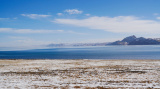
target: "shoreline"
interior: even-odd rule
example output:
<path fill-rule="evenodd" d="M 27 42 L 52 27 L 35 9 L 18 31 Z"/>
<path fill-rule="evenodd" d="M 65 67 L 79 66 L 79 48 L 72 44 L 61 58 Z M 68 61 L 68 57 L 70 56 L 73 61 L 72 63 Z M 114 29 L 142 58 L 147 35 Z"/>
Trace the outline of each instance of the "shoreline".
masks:
<path fill-rule="evenodd" d="M 159 62 L 160 59 L 0 59 L 1 60 L 111 60 L 109 61 L 114 60 L 138 60 L 136 61 L 141 60 L 158 60 Z"/>
<path fill-rule="evenodd" d="M 5 88 L 29 88 L 38 89 L 45 88 L 66 89 L 75 89 L 79 88 L 84 89 L 92 89 L 90 88 L 96 89 L 117 88 L 160 88 L 160 60 L 143 60 L 145 59 L 139 60 L 122 59 L 114 60 L 102 60 L 78 59 L 80 60 L 74 59 L 75 60 L 64 59 L 58 60 L 60 59 L 45 59 L 47 60 L 41 59 L 37 60 L 29 59 L 31 60 L 21 59 L 17 59 L 13 60 L 7 59 L 0 59 L 0 84 L 1 84 L 0 88 L 4 89 Z"/>

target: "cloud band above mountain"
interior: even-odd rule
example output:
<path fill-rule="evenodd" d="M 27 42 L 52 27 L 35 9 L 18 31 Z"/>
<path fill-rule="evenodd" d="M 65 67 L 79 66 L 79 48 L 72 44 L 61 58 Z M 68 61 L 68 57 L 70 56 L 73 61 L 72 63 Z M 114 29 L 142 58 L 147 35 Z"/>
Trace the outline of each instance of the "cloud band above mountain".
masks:
<path fill-rule="evenodd" d="M 52 33 L 63 32 L 63 30 L 40 30 L 26 29 L 21 29 L 7 28 L 0 28 L 0 32 L 4 32 L 17 33 Z"/>
<path fill-rule="evenodd" d="M 119 33 L 117 32 L 128 33 L 155 33 L 160 32 L 160 23 L 159 21 L 151 20 L 147 20 L 141 19 L 137 17 L 131 16 L 125 16 L 109 17 L 103 17 L 93 16 L 95 17 L 90 17 L 86 19 L 56 19 L 53 21 L 52 22 L 60 24 L 73 25 L 71 26 L 85 27 L 91 29 L 103 30 L 105 31 L 114 32 Z"/>

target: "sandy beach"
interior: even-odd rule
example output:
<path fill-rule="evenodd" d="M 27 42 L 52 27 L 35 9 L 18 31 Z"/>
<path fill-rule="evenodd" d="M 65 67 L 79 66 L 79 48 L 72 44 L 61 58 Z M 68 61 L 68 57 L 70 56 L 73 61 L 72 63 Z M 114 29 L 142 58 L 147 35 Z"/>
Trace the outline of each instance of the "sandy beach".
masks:
<path fill-rule="evenodd" d="M 140 89 L 159 89 L 160 87 L 160 60 L 21 60 L 9 60 L 3 59 L 5 60 L 0 60 L 0 89 L 79 89 L 115 89 L 119 88 L 120 89 L 124 89 L 128 88 L 131 89 L 135 88 Z"/>

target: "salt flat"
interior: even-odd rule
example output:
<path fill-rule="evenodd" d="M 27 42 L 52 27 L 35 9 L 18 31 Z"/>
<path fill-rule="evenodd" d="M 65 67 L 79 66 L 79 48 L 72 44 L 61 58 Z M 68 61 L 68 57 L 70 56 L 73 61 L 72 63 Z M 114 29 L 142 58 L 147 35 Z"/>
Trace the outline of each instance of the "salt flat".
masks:
<path fill-rule="evenodd" d="M 152 88 L 159 89 L 160 87 L 160 60 L 8 60 L 4 59 L 6 60 L 0 60 L 0 89 L 72 89 L 76 88 L 85 89 L 112 89 L 121 88 L 119 89 L 128 88 L 148 89 Z"/>

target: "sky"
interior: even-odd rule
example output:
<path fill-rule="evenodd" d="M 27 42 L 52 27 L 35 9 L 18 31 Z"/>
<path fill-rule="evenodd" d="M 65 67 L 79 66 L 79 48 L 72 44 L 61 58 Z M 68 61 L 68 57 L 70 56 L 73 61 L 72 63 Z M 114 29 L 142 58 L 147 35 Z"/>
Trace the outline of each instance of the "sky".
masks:
<path fill-rule="evenodd" d="M 37 48 L 44 47 L 49 44 L 56 43 L 85 43 L 106 42 L 110 42 L 123 39 L 124 37 L 132 35 L 136 35 L 137 37 L 156 38 L 160 38 L 160 0 L 0 0 L 0 42 L 1 40 L 0 46 L 0 50 L 7 48 L 26 48 L 24 49 L 33 48 Z"/>

